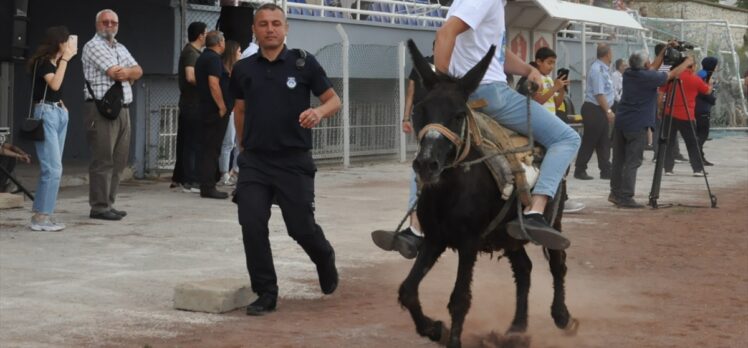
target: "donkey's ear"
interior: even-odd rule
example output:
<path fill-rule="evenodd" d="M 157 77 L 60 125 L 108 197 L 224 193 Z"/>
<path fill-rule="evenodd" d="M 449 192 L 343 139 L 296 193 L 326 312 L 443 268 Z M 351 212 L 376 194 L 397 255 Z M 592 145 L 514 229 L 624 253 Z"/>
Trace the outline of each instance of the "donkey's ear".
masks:
<path fill-rule="evenodd" d="M 465 96 L 468 96 L 477 89 L 492 60 L 496 49 L 496 45 L 492 45 L 486 54 L 476 66 L 475 66 L 469 71 L 459 80 L 459 84 Z"/>
<path fill-rule="evenodd" d="M 407 43 L 413 62 L 415 70 L 417 71 L 421 78 L 424 86 L 427 90 L 431 90 L 434 86 L 437 80 L 435 72 L 432 69 L 430 64 L 426 60 L 416 46 L 412 39 L 409 39 Z"/>

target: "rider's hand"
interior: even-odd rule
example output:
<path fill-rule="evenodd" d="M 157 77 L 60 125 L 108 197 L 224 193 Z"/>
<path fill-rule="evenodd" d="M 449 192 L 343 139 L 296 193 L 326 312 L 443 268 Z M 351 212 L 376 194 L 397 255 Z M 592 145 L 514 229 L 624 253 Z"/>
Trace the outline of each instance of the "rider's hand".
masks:
<path fill-rule="evenodd" d="M 535 68 L 531 66 L 529 74 L 527 76 L 527 80 L 537 84 L 537 86 L 543 86 L 543 75 Z"/>
<path fill-rule="evenodd" d="M 407 134 L 411 133 L 413 130 L 411 121 L 407 120 L 403 120 L 402 125 L 403 132 Z"/>

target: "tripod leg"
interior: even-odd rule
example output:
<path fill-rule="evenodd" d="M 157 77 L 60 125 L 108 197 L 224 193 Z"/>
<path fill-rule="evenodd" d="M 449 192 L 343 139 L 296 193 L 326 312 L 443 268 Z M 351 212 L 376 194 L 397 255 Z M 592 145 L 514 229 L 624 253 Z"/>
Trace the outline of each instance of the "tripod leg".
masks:
<path fill-rule="evenodd" d="M 0 165 L 0 172 L 1 172 L 9 178 L 21 191 L 33 201 L 34 197 L 21 183 L 4 168 Z"/>
<path fill-rule="evenodd" d="M 672 120 L 671 116 L 674 104 L 675 88 L 670 88 L 663 103 L 663 110 L 659 132 L 656 140 L 658 145 L 655 154 L 655 166 L 652 185 L 649 197 L 649 205 L 653 208 L 658 208 L 657 199 L 658 201 L 660 191 L 665 154 L 669 147 L 672 140 L 670 136 L 672 124 Z M 678 83 L 680 81 L 676 79 L 674 83 Z"/>

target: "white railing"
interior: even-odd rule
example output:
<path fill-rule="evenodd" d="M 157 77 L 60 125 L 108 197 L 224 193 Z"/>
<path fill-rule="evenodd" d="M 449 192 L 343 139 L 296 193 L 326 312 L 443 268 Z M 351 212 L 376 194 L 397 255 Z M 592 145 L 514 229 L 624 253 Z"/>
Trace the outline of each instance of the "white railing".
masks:
<path fill-rule="evenodd" d="M 310 16 L 330 18 L 339 18 L 353 20 L 364 20 L 374 23 L 384 23 L 426 27 L 431 26 L 438 26 L 445 21 L 444 17 L 449 7 L 436 4 L 417 2 L 413 0 L 343 0 L 337 3 L 342 6 L 334 6 L 325 4 L 326 0 L 307 0 L 303 2 L 296 2 L 284 0 L 281 2 L 287 13 L 291 15 Z M 268 0 L 252 0 L 247 2 L 256 4 L 271 3 L 278 3 L 278 1 Z M 361 8 L 362 1 L 370 5 L 370 9 Z M 382 10 L 372 10 L 371 7 L 380 7 Z M 336 17 L 335 14 L 344 14 L 345 16 Z"/>

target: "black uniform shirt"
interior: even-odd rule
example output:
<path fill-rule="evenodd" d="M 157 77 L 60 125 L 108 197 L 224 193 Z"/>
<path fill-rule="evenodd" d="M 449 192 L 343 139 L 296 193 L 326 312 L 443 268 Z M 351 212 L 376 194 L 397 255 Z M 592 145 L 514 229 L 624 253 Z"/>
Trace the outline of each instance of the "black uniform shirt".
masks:
<path fill-rule="evenodd" d="M 220 55 L 211 49 L 206 48 L 201 54 L 197 60 L 194 67 L 195 71 L 196 87 L 200 104 L 200 111 L 207 114 L 217 113 L 218 107 L 214 100 L 210 91 L 209 82 L 209 76 L 213 76 L 219 78 L 219 84 L 222 86 L 222 92 L 224 96 L 224 102 L 226 102 L 225 96 L 227 92 L 223 87 L 229 84 L 223 81 L 228 81 L 228 74 L 224 74 L 225 69 Z M 229 105 L 226 105 L 229 112 Z"/>
<path fill-rule="evenodd" d="M 324 70 L 312 55 L 308 53 L 302 69 L 297 68 L 297 61 L 300 57 L 298 50 L 289 50 L 285 47 L 274 62 L 269 61 L 259 52 L 236 63 L 232 71 L 230 89 L 233 96 L 245 102 L 244 129 L 242 135 L 242 144 L 245 150 L 256 151 L 306 150 L 312 149 L 312 138 L 311 129 L 302 128 L 299 122 L 299 117 L 302 112 L 310 107 L 310 91 L 318 97 L 330 88 L 331 84 Z"/>

